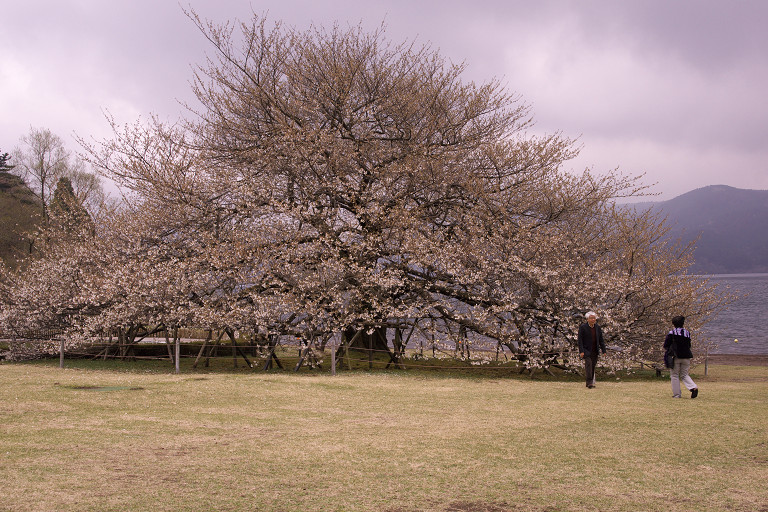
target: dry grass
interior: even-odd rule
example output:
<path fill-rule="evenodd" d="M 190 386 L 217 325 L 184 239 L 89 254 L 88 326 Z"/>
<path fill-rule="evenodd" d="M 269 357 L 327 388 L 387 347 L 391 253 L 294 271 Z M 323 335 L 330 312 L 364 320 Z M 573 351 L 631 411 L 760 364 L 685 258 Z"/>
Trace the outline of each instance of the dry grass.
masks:
<path fill-rule="evenodd" d="M 338 374 L 245 373 L 171 374 L 107 370 L 65 369 L 39 364 L 0 364 L 0 511 L 202 511 L 444 511 L 722 511 L 768 511 L 768 367 L 710 366 L 708 377 L 693 373 L 702 390 L 698 399 L 672 400 L 668 381 L 649 378 L 603 381 L 592 391 L 579 383 L 510 378 L 470 378 L 397 372 Z"/>

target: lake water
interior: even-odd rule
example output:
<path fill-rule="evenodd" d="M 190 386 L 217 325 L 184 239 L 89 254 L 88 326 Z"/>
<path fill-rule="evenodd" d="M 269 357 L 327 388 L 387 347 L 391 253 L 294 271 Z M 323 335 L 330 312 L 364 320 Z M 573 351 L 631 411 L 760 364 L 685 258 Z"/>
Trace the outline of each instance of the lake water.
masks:
<path fill-rule="evenodd" d="M 711 284 L 717 285 L 718 289 L 740 296 L 728 309 L 720 313 L 717 318 L 708 324 L 702 329 L 702 333 L 718 344 L 718 348 L 712 349 L 711 353 L 734 354 L 768 354 L 768 327 L 766 323 L 768 319 L 768 274 L 730 274 L 706 276 Z M 738 338 L 738 342 L 733 341 Z"/>

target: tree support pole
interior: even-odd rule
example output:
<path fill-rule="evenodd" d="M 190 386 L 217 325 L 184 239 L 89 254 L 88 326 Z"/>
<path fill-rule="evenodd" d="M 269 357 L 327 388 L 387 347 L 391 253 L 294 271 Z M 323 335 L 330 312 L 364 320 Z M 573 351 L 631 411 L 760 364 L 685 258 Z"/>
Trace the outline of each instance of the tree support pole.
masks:
<path fill-rule="evenodd" d="M 300 350 L 299 357 L 299 361 L 293 371 L 298 371 L 304 362 L 307 358 L 311 358 L 314 362 L 315 365 L 317 365 L 317 361 L 312 348 L 316 340 L 313 336 L 312 339 L 307 342 L 307 345 L 304 349 Z"/>
<path fill-rule="evenodd" d="M 271 369 L 273 358 L 274 361 L 280 369 L 284 369 L 279 359 L 275 354 L 277 342 L 277 335 L 269 335 L 269 354 L 267 360 L 263 369 L 265 371 Z"/>
<path fill-rule="evenodd" d="M 212 339 L 212 330 L 208 329 L 207 336 L 203 343 L 193 364 L 192 367 L 196 369 L 197 365 L 203 354 L 208 342 Z"/>
<path fill-rule="evenodd" d="M 396 327 L 395 330 L 393 344 L 393 351 L 389 351 L 388 343 L 386 336 L 382 336 L 378 329 L 376 331 L 379 338 L 383 341 L 388 353 L 390 360 L 387 364 L 385 370 L 393 363 L 395 368 L 404 368 L 400 362 L 400 356 L 404 351 L 404 346 L 402 342 L 401 332 L 399 327 Z"/>
<path fill-rule="evenodd" d="M 350 340 L 346 340 L 342 337 L 342 344 L 336 349 L 339 351 L 344 350 L 344 354 L 342 356 L 342 362 L 345 355 L 346 357 L 348 370 L 351 370 L 351 364 L 349 356 L 349 346 L 355 342 L 361 335 L 364 330 L 360 329 L 355 334 Z"/>
<path fill-rule="evenodd" d="M 240 354 L 243 358 L 247 364 L 249 368 L 253 367 L 251 362 L 248 358 L 246 354 L 242 351 L 240 347 L 237 343 L 232 329 L 226 329 L 226 332 L 232 342 L 236 352 Z"/>

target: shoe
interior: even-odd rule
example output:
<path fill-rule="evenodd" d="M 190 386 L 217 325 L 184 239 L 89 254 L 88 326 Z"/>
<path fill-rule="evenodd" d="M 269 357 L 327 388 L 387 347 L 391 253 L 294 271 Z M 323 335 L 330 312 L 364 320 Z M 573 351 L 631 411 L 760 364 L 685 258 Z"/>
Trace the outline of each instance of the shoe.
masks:
<path fill-rule="evenodd" d="M 691 399 L 693 399 L 697 397 L 698 393 L 698 388 L 695 388 L 691 390 Z"/>
<path fill-rule="evenodd" d="M 596 385 L 590 385 L 592 384 L 588 385 L 587 384 L 587 388 L 591 389 L 596 387 L 594 386 Z"/>

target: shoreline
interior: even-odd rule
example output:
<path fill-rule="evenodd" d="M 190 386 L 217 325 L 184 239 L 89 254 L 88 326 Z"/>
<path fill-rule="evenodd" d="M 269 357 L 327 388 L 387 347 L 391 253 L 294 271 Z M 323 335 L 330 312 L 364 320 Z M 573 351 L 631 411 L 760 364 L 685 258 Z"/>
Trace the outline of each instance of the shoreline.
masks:
<path fill-rule="evenodd" d="M 710 353 L 708 356 L 708 364 L 716 364 L 739 366 L 768 366 L 768 354 L 751 355 L 749 354 L 714 354 Z"/>

